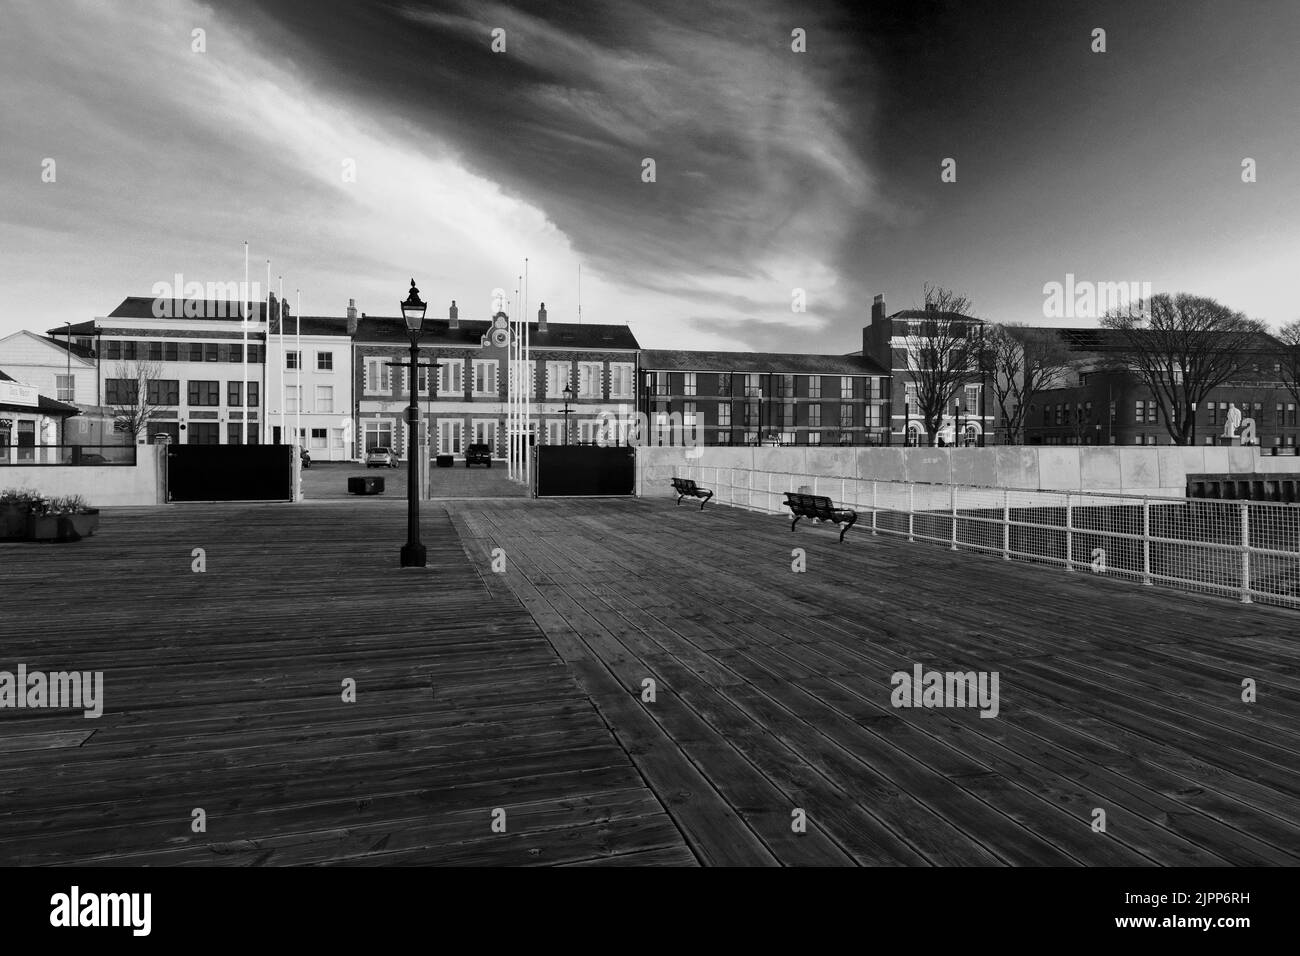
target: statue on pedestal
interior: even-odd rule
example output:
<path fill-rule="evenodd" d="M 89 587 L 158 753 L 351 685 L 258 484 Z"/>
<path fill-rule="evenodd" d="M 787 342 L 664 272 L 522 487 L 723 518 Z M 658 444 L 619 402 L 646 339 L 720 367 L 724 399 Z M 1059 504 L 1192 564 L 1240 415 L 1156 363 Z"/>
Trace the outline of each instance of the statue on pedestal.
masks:
<path fill-rule="evenodd" d="M 1230 403 L 1229 409 L 1226 415 L 1224 429 L 1222 437 L 1229 438 L 1236 437 L 1236 433 L 1241 424 L 1242 418 L 1242 413 L 1234 403 Z"/>

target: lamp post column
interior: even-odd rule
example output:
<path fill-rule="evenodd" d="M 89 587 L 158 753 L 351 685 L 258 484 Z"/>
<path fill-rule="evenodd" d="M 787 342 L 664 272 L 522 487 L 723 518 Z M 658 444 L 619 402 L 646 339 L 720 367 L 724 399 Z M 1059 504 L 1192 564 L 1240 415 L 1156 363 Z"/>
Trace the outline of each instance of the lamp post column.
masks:
<path fill-rule="evenodd" d="M 418 399 L 418 334 L 412 333 L 410 341 L 410 403 L 407 414 L 408 426 L 408 516 L 407 541 L 401 550 L 401 567 L 426 567 L 426 549 L 420 541 L 418 493 L 419 489 L 419 433 L 420 425 Z"/>

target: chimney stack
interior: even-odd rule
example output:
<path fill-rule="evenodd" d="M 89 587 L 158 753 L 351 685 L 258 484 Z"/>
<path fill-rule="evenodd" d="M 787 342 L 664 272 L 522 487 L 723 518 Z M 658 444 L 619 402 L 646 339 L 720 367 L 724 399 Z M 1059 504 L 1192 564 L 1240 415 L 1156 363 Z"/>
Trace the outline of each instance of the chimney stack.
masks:
<path fill-rule="evenodd" d="M 458 329 L 458 308 L 454 299 L 452 301 L 449 310 L 449 329 Z"/>
<path fill-rule="evenodd" d="M 871 323 L 875 323 L 881 321 L 885 318 L 885 304 L 883 294 L 875 294 L 871 312 Z"/>
<path fill-rule="evenodd" d="M 346 312 L 347 320 L 346 326 L 348 335 L 352 337 L 356 335 L 358 322 L 358 315 L 354 298 L 350 298 L 348 307 Z"/>
<path fill-rule="evenodd" d="M 538 312 L 538 333 L 547 332 L 547 312 L 544 301 L 542 302 Z"/>

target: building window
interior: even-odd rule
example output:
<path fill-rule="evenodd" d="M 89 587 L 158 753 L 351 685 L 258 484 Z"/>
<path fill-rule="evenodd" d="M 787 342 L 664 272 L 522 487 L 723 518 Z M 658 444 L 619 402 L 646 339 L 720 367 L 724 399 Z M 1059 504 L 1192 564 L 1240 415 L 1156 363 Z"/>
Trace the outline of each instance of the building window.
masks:
<path fill-rule="evenodd" d="M 760 404 L 757 402 L 745 402 L 743 409 L 743 424 L 747 427 L 755 427 L 759 425 L 760 409 Z"/>
<path fill-rule="evenodd" d="M 813 404 L 808 407 L 808 426 L 816 428 L 821 426 L 821 411 L 822 409 L 820 404 Z"/>
<path fill-rule="evenodd" d="M 497 422 L 493 420 L 476 420 L 472 423 L 473 443 L 487 444 L 495 453 L 496 447 Z"/>
<path fill-rule="evenodd" d="M 223 359 L 229 363 L 239 364 L 243 362 L 243 347 L 239 344 L 231 344 L 225 354 Z"/>
<path fill-rule="evenodd" d="M 164 343 L 164 360 L 169 361 L 177 361 L 179 354 L 179 344 L 173 341 Z"/>
<path fill-rule="evenodd" d="M 296 350 L 292 350 L 285 353 L 285 370 L 297 370 L 301 368 L 301 352 Z"/>
<path fill-rule="evenodd" d="M 688 396 L 695 396 L 697 392 L 696 372 L 685 372 L 683 378 L 683 395 Z"/>
<path fill-rule="evenodd" d="M 149 341 L 147 348 L 147 353 L 149 361 L 161 361 L 163 357 L 163 343 L 160 341 Z"/>
<path fill-rule="evenodd" d="M 260 383 L 253 381 L 248 381 L 248 407 L 255 408 L 259 406 L 260 400 Z"/>
<path fill-rule="evenodd" d="M 849 376 L 840 376 L 840 393 L 842 398 L 853 398 L 853 378 Z"/>
<path fill-rule="evenodd" d="M 242 383 L 238 381 L 228 381 L 227 405 L 231 407 L 242 407 L 241 393 L 242 389 Z"/>
<path fill-rule="evenodd" d="M 135 360 L 140 357 L 138 343 L 132 340 L 126 340 L 122 342 L 122 358 L 126 360 Z"/>
<path fill-rule="evenodd" d="M 326 449 L 328 440 L 327 429 L 323 428 L 312 428 L 310 433 L 311 441 L 311 448 L 316 449 Z"/>
<path fill-rule="evenodd" d="M 809 398 L 821 398 L 821 376 L 810 375 L 807 381 Z"/>
<path fill-rule="evenodd" d="M 125 406 L 134 405 L 138 384 L 135 379 L 106 379 L 105 384 L 105 400 L 107 404 Z"/>
<path fill-rule="evenodd" d="M 792 428 L 795 424 L 795 403 L 787 401 L 782 403 L 781 408 L 781 425 L 785 428 Z"/>
<path fill-rule="evenodd" d="M 316 386 L 315 405 L 315 411 L 318 413 L 333 413 L 334 409 L 333 396 L 333 386 Z"/>
<path fill-rule="evenodd" d="M 609 367 L 610 375 L 610 398 L 634 398 L 634 365 L 627 363 L 611 363 Z"/>
<path fill-rule="evenodd" d="M 981 386 L 977 385 L 967 385 L 965 388 L 965 403 L 963 407 L 965 411 L 973 415 L 978 415 L 980 398 Z"/>
<path fill-rule="evenodd" d="M 377 358 L 366 359 L 364 391 L 371 394 L 383 394 L 391 392 L 393 385 L 391 373 L 392 369 L 387 363 L 387 359 Z"/>
<path fill-rule="evenodd" d="M 578 396 L 585 398 L 602 398 L 602 362 L 579 362 L 578 367 Z"/>
<path fill-rule="evenodd" d="M 286 413 L 296 413 L 303 410 L 301 401 L 302 393 L 302 386 L 297 386 L 291 385 L 285 387 L 286 401 Z"/>
<path fill-rule="evenodd" d="M 1287 406 L 1287 419 L 1286 424 L 1289 426 L 1297 426 L 1297 406 L 1293 403 L 1289 403 Z"/>
<path fill-rule="evenodd" d="M 216 445 L 220 444 L 219 424 L 215 422 L 189 422 L 187 428 L 187 444 L 210 445 Z"/>
<path fill-rule="evenodd" d="M 844 403 L 840 405 L 839 424 L 841 428 L 849 428 L 853 427 L 853 405 Z"/>
<path fill-rule="evenodd" d="M 147 393 L 149 402 L 153 405 L 160 406 L 179 406 L 179 380 L 154 380 L 147 383 Z"/>
<path fill-rule="evenodd" d="M 445 396 L 453 396 L 462 395 L 464 390 L 464 363 L 459 359 L 455 359 L 440 363 L 439 370 L 439 394 Z"/>
<path fill-rule="evenodd" d="M 723 402 L 718 405 L 718 426 L 731 427 L 731 414 L 732 410 L 729 402 Z"/>
<path fill-rule="evenodd" d="M 571 384 L 570 379 L 570 362 L 553 362 L 546 362 L 547 372 L 547 398 L 564 399 L 564 390 L 566 386 Z"/>
<path fill-rule="evenodd" d="M 732 376 L 728 373 L 719 373 L 716 375 L 717 387 L 717 394 L 720 396 L 730 396 L 732 393 Z"/>
<path fill-rule="evenodd" d="M 73 402 L 75 399 L 75 375 L 67 374 L 56 374 L 56 400 L 64 402 Z"/>
<path fill-rule="evenodd" d="M 220 406 L 220 381 L 192 380 L 188 382 L 188 405 L 193 406 Z M 197 443 L 217 444 L 217 441 Z"/>
<path fill-rule="evenodd" d="M 473 360 L 473 394 L 479 396 L 495 396 L 499 394 L 497 378 L 498 362 L 494 360 Z"/>
<path fill-rule="evenodd" d="M 683 404 L 683 412 L 682 416 L 683 426 L 686 429 L 695 429 L 697 421 L 697 404 L 692 402 L 688 402 Z"/>
<path fill-rule="evenodd" d="M 657 397 L 666 397 L 670 395 L 669 381 L 667 372 L 654 372 L 652 375 L 653 381 L 652 385 L 653 389 L 653 394 Z"/>
<path fill-rule="evenodd" d="M 864 424 L 868 427 L 880 427 L 884 424 L 883 419 L 883 406 L 876 404 L 871 404 L 864 407 Z"/>
<path fill-rule="evenodd" d="M 716 437 L 716 444 L 722 446 L 732 445 L 731 435 L 729 431 L 718 431 Z"/>
<path fill-rule="evenodd" d="M 745 398 L 751 398 L 762 397 L 761 375 L 757 374 L 745 374 Z"/>
<path fill-rule="evenodd" d="M 807 434 L 807 443 L 810 445 L 820 445 L 822 440 L 822 433 L 814 431 Z"/>
<path fill-rule="evenodd" d="M 393 448 L 393 426 L 391 421 L 385 420 L 366 420 L 364 424 L 365 448 L 366 452 L 380 447 Z"/>
<path fill-rule="evenodd" d="M 793 398 L 795 395 L 795 376 L 791 374 L 781 374 L 776 377 L 776 389 L 778 397 L 787 398 Z"/>
<path fill-rule="evenodd" d="M 316 356 L 317 360 L 317 371 L 333 371 L 333 352 L 319 351 Z"/>

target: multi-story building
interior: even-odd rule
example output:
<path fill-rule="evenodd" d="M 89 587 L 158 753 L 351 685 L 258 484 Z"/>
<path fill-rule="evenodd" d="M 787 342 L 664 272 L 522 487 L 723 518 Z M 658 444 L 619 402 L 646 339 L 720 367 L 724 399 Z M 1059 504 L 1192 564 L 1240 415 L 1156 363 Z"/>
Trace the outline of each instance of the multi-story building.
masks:
<path fill-rule="evenodd" d="M 579 441 L 599 428 L 599 412 L 622 405 L 634 408 L 638 343 L 627 325 L 549 323 L 544 303 L 529 328 L 531 363 L 529 390 L 532 397 L 533 443 L 561 444 Z M 432 378 L 429 369 L 420 369 L 416 385 L 421 398 L 421 417 L 432 454 L 462 456 L 469 443 L 488 443 L 497 457 L 506 456 L 507 350 L 481 345 L 490 321 L 461 319 L 454 300 L 445 319 L 426 318 L 420 340 L 420 362 L 438 367 Z M 410 394 L 408 337 L 401 317 L 370 317 L 362 313 L 353 332 L 357 454 L 386 445 L 405 458 L 413 438 L 405 418 Z"/>
<path fill-rule="evenodd" d="M 353 351 L 347 318 L 314 316 L 286 316 L 282 325 L 273 312 L 266 347 L 263 443 L 291 443 L 296 431 L 299 443 L 315 461 L 351 460 L 355 455 L 353 407 Z"/>
<path fill-rule="evenodd" d="M 639 405 L 652 432 L 661 435 L 665 427 L 680 428 L 689 436 L 702 434 L 705 445 L 785 444 L 790 445 L 876 445 L 889 443 L 890 379 L 887 370 L 863 356 L 661 350 L 645 350 L 640 355 L 642 388 Z"/>
<path fill-rule="evenodd" d="M 246 331 L 238 303 L 221 300 L 159 300 L 152 297 L 128 297 L 108 315 L 49 331 L 50 336 L 70 336 L 75 345 L 94 351 L 96 404 L 111 407 L 130 405 L 143 375 L 152 412 L 142 440 L 156 440 L 164 434 L 172 441 L 193 444 L 236 444 L 260 442 L 261 397 L 264 381 L 265 305 L 254 304 Z M 245 391 L 244 345 L 247 341 L 247 387 Z"/>
<path fill-rule="evenodd" d="M 922 367 L 928 343 L 942 338 L 943 344 L 934 350 L 941 358 L 959 354 L 971 361 L 971 370 L 955 388 L 944 409 L 937 440 L 952 445 L 955 433 L 962 445 L 984 445 L 992 442 L 994 417 L 989 383 L 974 360 L 982 350 L 977 346 L 963 346 L 963 342 L 982 336 L 985 324 L 982 320 L 961 314 L 941 312 L 931 306 L 921 310 L 904 310 L 886 316 L 884 295 L 874 297 L 870 324 L 863 329 L 863 348 L 861 354 L 887 370 L 893 381 L 893 401 L 889 428 L 893 441 L 900 444 L 921 445 L 929 443 L 914 369 Z"/>
<path fill-rule="evenodd" d="M 1024 418 L 1026 444 L 1073 445 L 1081 444 L 1162 445 L 1174 443 L 1161 402 L 1136 373 L 1117 362 L 1116 353 L 1124 351 L 1122 334 L 1113 330 L 1094 328 L 1056 329 L 1072 357 L 1058 387 L 1037 392 Z M 1214 444 L 1221 435 L 1231 407 L 1235 404 L 1244 420 L 1253 419 L 1256 440 L 1262 449 L 1294 449 L 1300 439 L 1296 397 L 1282 382 L 1278 363 L 1282 344 L 1266 334 L 1260 338 L 1254 359 L 1239 375 L 1211 391 L 1196 408 L 1196 444 Z"/>

